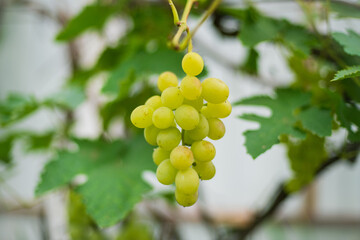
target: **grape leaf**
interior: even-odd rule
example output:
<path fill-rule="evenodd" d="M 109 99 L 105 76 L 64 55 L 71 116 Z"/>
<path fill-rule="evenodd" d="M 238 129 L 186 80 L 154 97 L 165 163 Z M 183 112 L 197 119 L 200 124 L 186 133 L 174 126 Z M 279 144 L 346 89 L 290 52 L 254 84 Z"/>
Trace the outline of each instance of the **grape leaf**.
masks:
<path fill-rule="evenodd" d="M 340 44 L 342 45 L 346 53 L 350 54 L 351 55 L 355 55 L 360 56 L 360 36 L 356 33 L 353 31 L 349 30 L 347 34 L 337 32 L 332 34 L 333 38 Z"/>
<path fill-rule="evenodd" d="M 298 114 L 298 118 L 302 123 L 303 127 L 313 133 L 321 137 L 329 136 L 331 135 L 332 125 L 332 118 L 330 110 L 326 109 L 322 109 L 315 107 L 311 107 L 302 111 Z"/>
<path fill-rule="evenodd" d="M 0 125 L 2 126 L 6 126 L 11 124 L 29 115 L 34 112 L 39 108 L 39 104 L 34 97 L 28 96 L 23 95 L 15 93 L 11 93 L 3 102 L 0 102 Z"/>
<path fill-rule="evenodd" d="M 170 71 L 174 72 L 178 76 L 184 75 L 181 69 L 182 54 L 176 52 L 167 48 L 162 47 L 153 51 L 149 51 L 143 50 L 139 51 L 132 56 L 125 60 L 121 62 L 115 70 L 111 73 L 109 78 L 105 84 L 102 90 L 104 93 L 115 94 L 119 92 L 122 82 L 128 77 L 131 72 L 135 73 L 137 75 L 142 75 L 159 74 L 165 71 Z"/>
<path fill-rule="evenodd" d="M 266 96 L 256 96 L 236 102 L 235 105 L 245 105 L 264 106 L 269 108 L 272 112 L 271 117 L 267 118 L 252 114 L 245 114 L 239 117 L 246 120 L 259 122 L 261 128 L 254 130 L 249 130 L 244 133 L 246 139 L 245 144 L 247 151 L 254 159 L 269 149 L 275 144 L 279 143 L 279 136 L 284 134 L 293 136 L 299 138 L 303 138 L 306 136 L 304 132 L 295 127 L 295 124 L 298 120 L 294 112 L 301 107 L 309 104 L 311 98 L 310 94 L 295 90 L 289 89 L 276 89 L 276 96 L 273 98 Z"/>
<path fill-rule="evenodd" d="M 114 6 L 108 5 L 92 4 L 94 5 L 89 5 L 82 9 L 82 11 L 68 22 L 68 24 L 61 31 L 56 37 L 56 40 L 61 41 L 67 41 L 72 39 L 76 37 L 85 31 L 91 29 L 101 29 L 104 25 L 109 17 L 118 10 Z"/>
<path fill-rule="evenodd" d="M 332 81 L 336 81 L 350 78 L 359 77 L 360 75 L 360 66 L 353 66 L 346 69 L 341 70 L 336 73 L 334 79 L 333 77 Z"/>
<path fill-rule="evenodd" d="M 294 192 L 300 190 L 304 186 L 310 182 L 311 182 L 319 166 L 327 159 L 327 155 L 324 144 L 325 143 L 325 139 L 308 133 L 306 139 L 299 141 L 290 141 L 287 143 L 288 149 L 288 155 L 290 163 L 291 168 L 294 172 L 294 176 L 287 182 L 286 186 L 287 192 Z"/>
<path fill-rule="evenodd" d="M 337 17 L 340 18 L 360 18 L 360 6 L 355 6 L 354 3 L 349 3 L 341 1 L 329 1 L 330 5 L 330 10 L 336 13 Z"/>
<path fill-rule="evenodd" d="M 12 136 L 7 136 L 7 137 L 0 139 L 0 162 L 6 163 L 7 164 L 11 162 L 12 160 L 11 151 L 12 153 L 12 148 L 14 140 L 14 137 Z"/>
<path fill-rule="evenodd" d="M 259 55 L 258 51 L 254 48 L 250 48 L 248 52 L 248 55 L 245 61 L 240 68 L 241 68 L 241 70 L 249 74 L 253 75 L 257 75 L 258 71 L 258 61 Z"/>
<path fill-rule="evenodd" d="M 84 140 L 75 140 L 80 150 L 73 152 L 63 151 L 46 165 L 41 176 L 41 179 L 35 191 L 37 196 L 41 195 L 48 191 L 55 189 L 69 183 L 79 174 L 86 174 L 88 181 L 79 186 L 75 189 L 82 197 L 88 213 L 96 222 L 101 227 L 108 226 L 114 224 L 125 216 L 141 198 L 143 194 L 151 189 L 141 178 L 142 171 L 147 170 L 154 170 L 154 165 L 151 159 L 151 147 L 147 145 L 143 139 L 139 137 L 130 141 L 117 141 L 112 143 L 108 143 L 101 140 L 94 141 Z"/>
<path fill-rule="evenodd" d="M 54 105 L 73 110 L 81 104 L 86 98 L 85 94 L 83 89 L 77 86 L 69 86 L 56 93 L 46 100 L 45 100 L 44 104 Z"/>

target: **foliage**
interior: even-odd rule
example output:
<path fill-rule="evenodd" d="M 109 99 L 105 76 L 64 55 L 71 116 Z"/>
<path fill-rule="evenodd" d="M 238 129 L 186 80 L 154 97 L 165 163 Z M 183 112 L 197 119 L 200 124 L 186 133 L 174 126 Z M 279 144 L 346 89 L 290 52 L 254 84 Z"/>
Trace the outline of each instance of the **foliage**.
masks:
<path fill-rule="evenodd" d="M 151 150 L 139 137 L 140 131 L 132 127 L 129 120 L 130 112 L 138 105 L 143 104 L 148 97 L 159 93 L 151 80 L 161 72 L 170 70 L 182 78 L 180 64 L 183 54 L 168 47 L 168 37 L 174 33 L 173 19 L 167 1 L 137 1 L 121 0 L 115 1 L 95 1 L 81 10 L 66 23 L 54 39 L 59 43 L 71 44 L 91 32 L 105 38 L 105 46 L 92 67 L 82 67 L 79 59 L 73 59 L 76 63 L 65 86 L 57 93 L 44 99 L 19 93 L 12 93 L 0 101 L 0 126 L 5 129 L 0 139 L 0 163 L 12 164 L 12 146 L 19 140 L 24 141 L 28 151 L 51 150 L 55 154 L 44 168 L 36 190 L 38 196 L 63 187 L 70 188 L 69 216 L 71 225 L 83 229 L 69 228 L 73 239 L 102 239 L 99 228 L 113 225 L 126 218 L 134 207 L 151 188 L 141 177 L 145 170 L 155 171 L 151 158 Z M 214 21 L 230 18 L 239 24 L 234 34 L 225 35 L 220 23 L 213 26 L 226 37 L 235 37 L 247 50 L 247 56 L 238 69 L 258 77 L 261 55 L 258 45 L 266 42 L 287 50 L 284 55 L 294 76 L 293 82 L 288 86 L 275 89 L 270 96 L 255 96 L 237 101 L 233 106 L 238 107 L 246 105 L 268 108 L 272 114 L 268 117 L 252 114 L 244 114 L 239 118 L 259 123 L 259 128 L 244 132 L 246 150 L 254 159 L 281 142 L 286 145 L 293 175 L 286 185 L 288 192 L 295 192 L 313 180 L 317 170 L 326 160 L 329 154 L 325 149 L 326 139 L 335 130 L 342 126 L 347 132 L 347 142 L 360 142 L 360 87 L 358 78 L 360 74 L 360 35 L 350 29 L 345 33 L 324 32 L 316 30 L 317 22 L 322 20 L 322 16 L 317 16 L 317 7 L 310 2 L 304 2 L 305 15 L 310 16 L 305 23 L 294 23 L 288 19 L 270 17 L 258 10 L 256 6 L 249 4 L 242 8 L 234 8 L 224 3 L 215 12 Z M 99 102 L 98 111 L 102 125 L 101 134 L 94 139 L 79 139 L 70 128 L 77 119 L 73 115 L 83 101 L 90 97 L 85 94 L 95 77 L 100 74 L 106 77 L 99 93 L 104 101 Z M 64 116 L 64 122 L 46 132 L 16 131 L 12 128 L 41 109 L 60 111 Z M 359 18 L 359 5 L 337 1 L 325 1 L 318 4 L 322 10 L 331 13 L 340 18 Z M 131 221 L 117 239 L 152 239 L 146 229 Z M 126 25 L 126 29 L 115 43 L 106 41 L 104 31 L 111 19 L 118 19 Z M 109 141 L 111 127 L 119 122 L 124 134 Z M 198 17 L 208 5 L 209 1 L 202 1 L 193 16 Z M 184 8 L 185 0 L 174 2 L 180 9 Z M 86 178 L 85 182 L 77 182 L 79 175 Z M 144 229 L 141 234 L 133 229 Z M 78 218 L 79 212 L 84 218 Z"/>

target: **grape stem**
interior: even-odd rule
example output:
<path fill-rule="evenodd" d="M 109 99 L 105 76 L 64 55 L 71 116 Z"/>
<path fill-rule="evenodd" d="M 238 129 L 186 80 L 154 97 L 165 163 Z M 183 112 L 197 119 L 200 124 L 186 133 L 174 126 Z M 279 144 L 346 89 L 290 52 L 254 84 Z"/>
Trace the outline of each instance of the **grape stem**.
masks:
<path fill-rule="evenodd" d="M 208 9 L 205 11 L 200 20 L 195 27 L 193 31 L 190 31 L 187 25 L 187 20 L 193 5 L 198 0 L 187 0 L 180 22 L 179 17 L 175 6 L 172 1 L 173 0 L 168 0 L 170 6 L 172 10 L 175 25 L 179 27 L 170 44 L 173 49 L 182 51 L 188 46 L 188 52 L 192 52 L 192 38 L 198 29 L 215 10 L 222 1 L 223 0 L 214 0 Z M 181 35 L 186 31 L 188 35 L 180 42 Z"/>

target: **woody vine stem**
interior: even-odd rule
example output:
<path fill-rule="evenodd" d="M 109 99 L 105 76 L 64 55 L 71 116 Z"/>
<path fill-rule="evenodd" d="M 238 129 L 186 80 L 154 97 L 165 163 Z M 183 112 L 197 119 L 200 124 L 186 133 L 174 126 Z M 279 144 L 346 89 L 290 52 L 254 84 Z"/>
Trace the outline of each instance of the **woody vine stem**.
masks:
<path fill-rule="evenodd" d="M 192 42 L 191 40 L 194 35 L 198 29 L 215 10 L 222 1 L 223 0 L 214 0 L 209 7 L 204 13 L 199 21 L 191 32 L 187 24 L 187 20 L 193 5 L 198 0 L 187 0 L 181 19 L 180 19 L 176 8 L 172 0 L 167 0 L 170 6 L 172 11 L 174 20 L 174 24 L 178 27 L 178 30 L 170 42 L 170 46 L 175 49 L 181 51 L 188 47 L 188 51 L 191 52 L 192 50 Z M 181 36 L 186 30 L 187 34 L 180 42 Z"/>

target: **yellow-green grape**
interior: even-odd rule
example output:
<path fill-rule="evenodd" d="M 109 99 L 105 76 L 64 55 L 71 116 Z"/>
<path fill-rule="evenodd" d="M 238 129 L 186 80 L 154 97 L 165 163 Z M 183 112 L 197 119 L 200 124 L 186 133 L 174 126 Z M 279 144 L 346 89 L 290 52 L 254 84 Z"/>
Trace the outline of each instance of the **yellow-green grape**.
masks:
<path fill-rule="evenodd" d="M 217 140 L 222 138 L 224 136 L 226 129 L 225 131 L 225 126 L 222 121 L 216 118 L 211 118 L 209 119 L 208 120 L 209 128 L 208 137 L 213 140 Z"/>
<path fill-rule="evenodd" d="M 192 76 L 187 76 L 181 81 L 180 86 L 180 88 L 181 92 L 185 99 L 194 100 L 200 97 L 202 89 L 200 80 L 196 77 Z"/>
<path fill-rule="evenodd" d="M 205 140 L 201 140 L 203 141 L 198 141 L 193 143 L 191 147 L 194 157 L 197 161 L 202 162 L 211 161 L 215 156 L 216 152 L 215 148 L 213 144 Z"/>
<path fill-rule="evenodd" d="M 180 192 L 186 194 L 193 194 L 197 192 L 199 185 L 199 177 L 197 173 L 192 167 L 189 168 L 185 170 L 179 170 L 176 175 L 175 181 L 176 189 Z"/>
<path fill-rule="evenodd" d="M 192 139 L 198 141 L 203 139 L 208 135 L 209 131 L 209 125 L 208 121 L 204 115 L 200 114 L 200 119 L 199 123 L 196 127 L 195 129 L 187 131 L 188 132 L 188 136 Z"/>
<path fill-rule="evenodd" d="M 174 87 L 178 86 L 178 80 L 175 74 L 171 72 L 164 72 L 159 76 L 158 80 L 157 85 L 160 91 L 162 92 L 166 89 L 170 87 Z"/>
<path fill-rule="evenodd" d="M 202 71 L 204 66 L 204 63 L 202 57 L 197 53 L 193 52 L 189 52 L 183 57 L 182 62 L 182 66 L 183 70 L 187 75 L 191 76 L 195 76 L 199 75 Z"/>
<path fill-rule="evenodd" d="M 175 193 L 175 198 L 178 203 L 179 204 L 185 207 L 187 207 L 191 206 L 195 204 L 198 198 L 198 194 L 197 190 L 194 194 L 185 194 L 177 190 L 176 188 Z"/>
<path fill-rule="evenodd" d="M 195 108 L 189 105 L 183 105 L 176 109 L 175 114 L 175 119 L 178 125 L 185 130 L 191 130 L 195 128 L 199 123 L 200 118 L 198 113 Z"/>
<path fill-rule="evenodd" d="M 176 169 L 180 170 L 184 170 L 190 167 L 194 161 L 194 159 L 192 151 L 188 148 L 184 146 L 178 146 L 171 151 L 170 158 L 171 163 Z"/>
<path fill-rule="evenodd" d="M 156 146 L 157 144 L 157 136 L 160 130 L 161 129 L 159 129 L 153 125 L 149 126 L 150 127 L 145 128 L 144 133 L 144 137 L 147 142 L 151 145 Z"/>
<path fill-rule="evenodd" d="M 208 180 L 212 179 L 215 175 L 216 171 L 214 164 L 213 165 L 212 161 L 207 161 L 209 162 L 196 162 L 193 167 L 198 174 L 200 179 L 204 180 Z"/>
<path fill-rule="evenodd" d="M 164 129 L 168 128 L 174 124 L 174 114 L 172 110 L 167 107 L 159 107 L 159 108 L 155 110 L 152 117 L 152 121 L 155 126 L 160 129 Z"/>
<path fill-rule="evenodd" d="M 229 95 L 229 89 L 227 85 L 222 81 L 216 78 L 206 78 L 202 83 L 202 95 L 203 97 L 207 102 L 216 104 L 219 103 L 226 101 Z"/>
<path fill-rule="evenodd" d="M 154 150 L 152 156 L 153 160 L 156 165 L 158 165 L 163 161 L 170 158 L 170 151 L 168 151 L 160 147 L 159 147 L 155 149 Z"/>
<path fill-rule="evenodd" d="M 180 89 L 177 87 L 169 87 L 162 92 L 161 97 L 162 104 L 167 107 L 171 109 L 175 109 L 179 107 L 183 102 L 184 97 L 183 96 L 181 93 Z"/>
<path fill-rule="evenodd" d="M 181 135 L 180 131 L 176 128 L 174 127 L 173 127 L 166 129 L 162 130 L 158 133 L 157 140 L 157 145 L 164 149 L 169 151 L 178 146 L 181 140 Z"/>
<path fill-rule="evenodd" d="M 167 160 L 162 161 L 158 167 L 157 166 L 156 176 L 159 182 L 165 185 L 169 185 L 173 183 L 174 183 L 177 173 L 177 171 L 171 164 L 169 159 L 165 159 Z"/>
<path fill-rule="evenodd" d="M 195 140 L 190 138 L 188 132 L 189 131 L 184 131 L 183 140 L 183 144 L 190 146 L 191 146 L 194 141 L 195 143 Z"/>
<path fill-rule="evenodd" d="M 130 118 L 133 125 L 139 128 L 145 128 L 150 126 L 151 124 L 152 126 L 152 120 L 153 108 L 150 107 L 145 105 L 140 105 L 132 111 Z"/>
<path fill-rule="evenodd" d="M 200 113 L 201 111 L 201 115 L 202 114 L 207 118 L 213 118 L 213 117 L 207 106 L 203 106 L 201 109 Z"/>
<path fill-rule="evenodd" d="M 217 118 L 225 118 L 229 116 L 232 110 L 232 107 L 229 101 L 225 101 L 225 102 L 218 104 L 208 103 L 207 106 L 207 110 L 209 114 L 210 115 Z"/>
<path fill-rule="evenodd" d="M 145 105 L 151 107 L 155 110 L 160 107 L 162 106 L 161 97 L 157 95 L 150 97 L 145 103 Z"/>
<path fill-rule="evenodd" d="M 193 107 L 198 111 L 200 112 L 202 108 L 204 103 L 203 102 L 203 98 L 201 97 L 198 98 L 194 100 L 191 100 L 184 98 L 183 104 L 192 106 Z"/>

